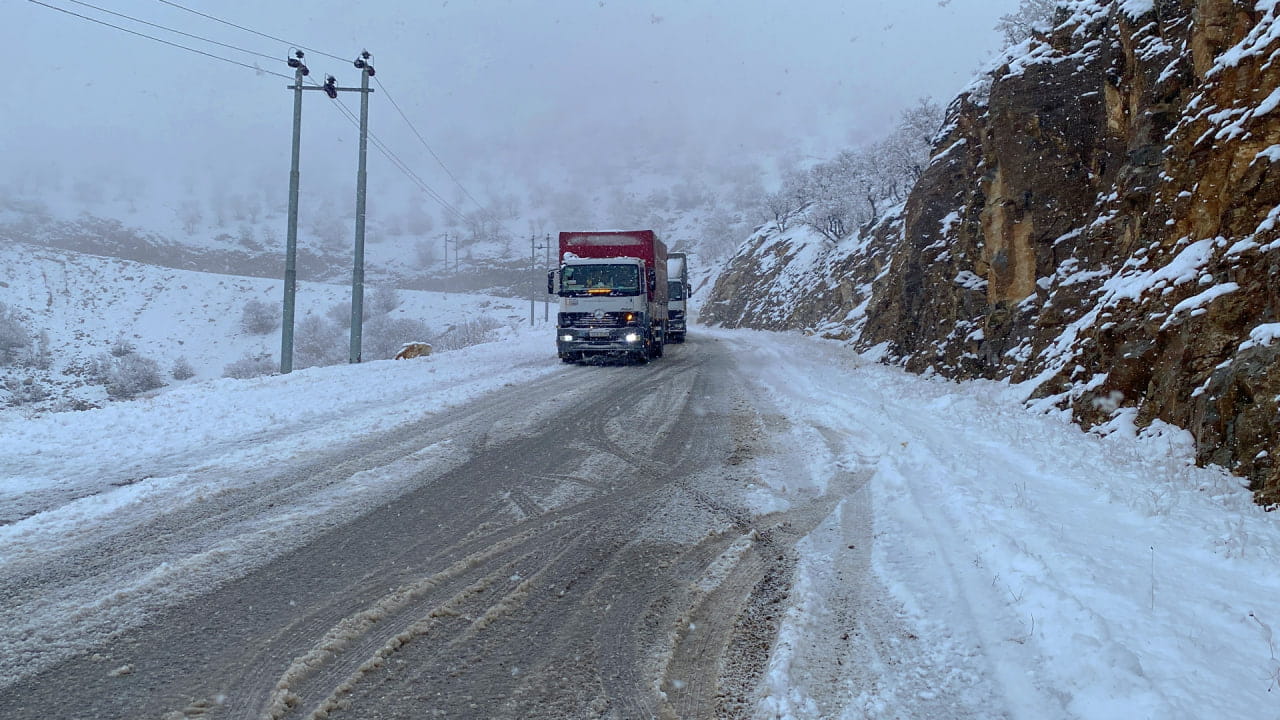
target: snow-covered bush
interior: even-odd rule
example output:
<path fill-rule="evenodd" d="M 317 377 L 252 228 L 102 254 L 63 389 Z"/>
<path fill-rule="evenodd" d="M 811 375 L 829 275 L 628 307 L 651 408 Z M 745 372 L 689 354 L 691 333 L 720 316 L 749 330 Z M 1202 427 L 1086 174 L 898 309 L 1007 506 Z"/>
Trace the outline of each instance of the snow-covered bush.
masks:
<path fill-rule="evenodd" d="M 175 360 L 171 370 L 171 376 L 176 380 L 185 380 L 195 376 L 195 372 L 187 358 L 185 356 L 181 356 Z"/>
<path fill-rule="evenodd" d="M 128 356 L 136 353 L 136 347 L 127 339 L 121 334 L 113 343 L 109 351 L 110 355 L 117 358 Z"/>
<path fill-rule="evenodd" d="M 453 350 L 492 341 L 495 337 L 494 331 L 501 327 L 503 323 L 490 316 L 485 315 L 462 322 L 449 328 L 439 336 L 431 340 L 431 344 L 436 351 Z"/>
<path fill-rule="evenodd" d="M 50 338 L 47 332 L 42 330 L 33 340 L 29 346 L 20 356 L 18 360 L 20 365 L 39 370 L 48 370 L 52 367 L 53 361 Z"/>
<path fill-rule="evenodd" d="M 31 336 L 25 324 L 15 311 L 0 302 L 0 365 L 7 365 L 14 361 L 31 343 Z"/>
<path fill-rule="evenodd" d="M 244 332 L 255 335 L 262 335 L 269 334 L 281 326 L 281 307 L 255 299 L 250 299 L 245 305 L 242 313 L 241 326 Z"/>
<path fill-rule="evenodd" d="M 16 407 L 44 400 L 49 397 L 49 392 L 47 387 L 35 378 L 29 376 L 21 378 L 11 376 L 4 379 L 3 387 L 7 394 L 7 403 L 11 406 Z"/>
<path fill-rule="evenodd" d="M 400 306 L 403 301 L 397 288 L 387 286 L 375 288 L 371 290 L 367 288 L 363 297 L 362 310 L 362 322 L 367 323 L 373 318 L 390 312 Z M 351 307 L 350 302 L 339 302 L 330 308 L 325 314 L 329 319 L 342 328 L 349 329 L 351 325 Z"/>
<path fill-rule="evenodd" d="M 268 354 L 247 355 L 225 366 L 222 377 L 238 379 L 246 379 L 268 375 L 276 371 L 277 367 L 272 357 Z"/>
<path fill-rule="evenodd" d="M 372 290 L 365 299 L 364 306 L 373 315 L 384 315 L 400 307 L 403 302 L 399 290 L 391 286 L 380 286 Z"/>
<path fill-rule="evenodd" d="M 158 363 L 153 359 L 139 355 L 135 352 L 117 355 L 113 346 L 113 350 L 98 357 L 95 362 L 94 379 L 105 386 L 108 396 L 114 399 L 131 399 L 141 393 L 165 386 Z"/>
<path fill-rule="evenodd" d="M 300 368 L 331 365 L 345 362 L 349 356 L 349 337 L 343 328 L 337 324 L 318 315 L 308 315 L 299 322 L 295 333 L 294 354 L 294 367 Z"/>
<path fill-rule="evenodd" d="M 363 326 L 361 349 L 362 360 L 376 360 L 391 359 L 398 353 L 405 343 L 414 342 L 426 342 L 432 332 L 424 322 L 409 318 L 392 318 L 385 315 L 376 316 Z"/>
<path fill-rule="evenodd" d="M 340 302 L 330 307 L 325 315 L 335 324 L 339 327 L 346 329 L 350 329 L 351 309 L 350 302 Z M 362 313 L 362 319 L 367 320 L 369 316 L 369 308 L 365 306 Z"/>

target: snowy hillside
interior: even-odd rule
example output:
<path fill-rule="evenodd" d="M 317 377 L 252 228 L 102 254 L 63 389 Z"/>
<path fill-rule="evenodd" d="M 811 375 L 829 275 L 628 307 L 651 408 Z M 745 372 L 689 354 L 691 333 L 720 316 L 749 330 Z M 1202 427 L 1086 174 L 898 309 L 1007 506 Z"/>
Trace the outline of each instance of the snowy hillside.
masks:
<path fill-rule="evenodd" d="M 0 248 L 0 264 L 7 269 L 0 282 L 0 301 L 19 317 L 34 336 L 46 332 L 52 364 L 47 372 L 29 368 L 3 368 L 9 376 L 32 377 L 47 386 L 52 397 L 34 407 L 63 407 L 70 398 L 98 406 L 107 399 L 102 386 L 84 385 L 83 366 L 123 340 L 141 356 L 155 359 L 170 386 L 221 377 L 227 365 L 242 358 L 269 355 L 278 364 L 280 341 L 279 329 L 258 336 L 244 331 L 241 323 L 246 303 L 254 299 L 275 310 L 282 301 L 282 281 L 183 271 L 18 243 Z M 461 324 L 481 320 L 493 329 L 508 328 L 528 319 L 527 306 L 511 299 L 400 290 L 400 305 L 389 313 L 390 318 L 418 321 L 429 330 L 428 337 L 406 337 L 394 343 L 434 340 Z M 304 341 L 302 327 L 309 317 L 317 319 L 349 312 L 350 286 L 300 282 L 297 301 L 298 342 Z M 168 375 L 178 359 L 186 359 L 195 375 L 179 382 Z M 346 330 L 328 338 L 339 356 L 346 353 Z M 366 302 L 379 289 L 366 287 Z M 378 338 L 368 337 L 365 350 Z"/>

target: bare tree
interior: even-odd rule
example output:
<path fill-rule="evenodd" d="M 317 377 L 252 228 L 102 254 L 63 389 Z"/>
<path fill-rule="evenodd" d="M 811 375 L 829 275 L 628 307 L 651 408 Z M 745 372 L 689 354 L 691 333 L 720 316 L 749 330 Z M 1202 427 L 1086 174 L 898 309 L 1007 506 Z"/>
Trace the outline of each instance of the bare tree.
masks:
<path fill-rule="evenodd" d="M 994 29 L 1003 35 L 1007 46 L 1018 44 L 1032 35 L 1037 29 L 1047 30 L 1061 0 L 1020 0 L 1019 6 L 1014 12 L 1001 16 Z"/>
<path fill-rule="evenodd" d="M 780 232 L 784 231 L 793 217 L 835 243 L 855 228 L 879 217 L 886 207 L 903 201 L 928 164 L 934 136 L 943 121 L 943 108 L 929 99 L 924 99 L 902 113 L 895 130 L 879 142 L 862 148 L 845 150 L 830 160 L 816 165 L 805 171 L 788 174 L 779 192 L 763 195 L 758 212 Z"/>
<path fill-rule="evenodd" d="M 31 343 L 31 336 L 25 325 L 15 311 L 0 303 L 0 365 L 7 364 L 13 360 L 22 351 L 29 347 Z"/>
<path fill-rule="evenodd" d="M 784 232 L 799 208 L 799 202 L 795 196 L 784 191 L 765 194 L 763 201 L 763 207 L 767 214 L 767 218 L 779 232 Z"/>

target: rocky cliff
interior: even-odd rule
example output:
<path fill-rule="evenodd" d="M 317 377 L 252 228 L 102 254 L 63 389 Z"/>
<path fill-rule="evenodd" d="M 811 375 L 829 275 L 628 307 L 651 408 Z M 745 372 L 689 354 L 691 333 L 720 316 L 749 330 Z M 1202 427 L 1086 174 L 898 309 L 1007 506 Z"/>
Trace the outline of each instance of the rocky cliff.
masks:
<path fill-rule="evenodd" d="M 1000 64 L 952 103 L 929 165 L 904 206 L 835 246 L 801 232 L 761 231 L 743 246 L 705 304 L 702 320 L 734 326 L 809 330 L 846 340 L 857 349 L 878 348 L 884 360 L 957 378 L 995 378 L 1027 383 L 1040 407 L 1062 409 L 1087 426 L 1130 420 L 1143 428 L 1158 419 L 1188 429 L 1196 438 L 1199 457 L 1247 478 L 1261 503 L 1280 503 L 1280 261 L 1280 14 L 1278 0 L 1077 0 L 1060 5 L 1053 29 L 1010 50 Z"/>

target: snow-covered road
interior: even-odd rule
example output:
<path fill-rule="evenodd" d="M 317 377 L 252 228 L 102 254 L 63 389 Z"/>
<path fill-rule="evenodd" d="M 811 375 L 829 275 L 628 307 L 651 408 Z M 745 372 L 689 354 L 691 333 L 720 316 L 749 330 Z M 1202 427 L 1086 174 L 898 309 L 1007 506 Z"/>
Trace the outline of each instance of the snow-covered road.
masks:
<path fill-rule="evenodd" d="M 102 694 L 143 674 L 112 643 L 176 607 L 199 607 L 199 598 L 343 527 L 485 452 L 492 437 L 524 434 L 583 398 L 573 372 L 643 376 L 698 351 L 734 356 L 735 424 L 722 428 L 730 476 L 670 476 L 680 492 L 746 513 L 735 522 L 804 524 L 771 648 L 740 711 L 758 718 L 909 718 L 914 717 L 1125 718 L 1275 717 L 1280 674 L 1269 627 L 1280 620 L 1280 584 L 1273 572 L 1280 532 L 1231 476 L 1190 466 L 1188 439 L 1170 427 L 1137 436 L 1126 413 L 1117 414 L 1108 436 L 1086 434 L 1054 414 L 1026 410 L 1023 389 L 995 383 L 950 383 L 879 366 L 836 345 L 797 336 L 697 328 L 692 342 L 647 368 L 570 368 L 556 362 L 543 330 L 421 361 L 310 369 L 285 377 L 207 382 L 94 411 L 0 420 L 0 701 L 19 707 L 13 693 L 39 683 L 56 663 L 99 663 Z M 533 398 L 519 417 L 465 410 L 541 382 L 561 395 Z M 682 634 L 654 678 L 674 678 L 700 661 L 679 649 Z M 511 495 L 512 523 L 556 504 Z M 701 708 L 682 685 L 659 686 L 669 707 Z M 727 397 L 687 400 L 689 413 L 720 416 Z M 746 547 L 730 542 L 717 562 L 739 565 Z M 213 716 L 228 698 L 215 692 L 198 711 Z M 703 573 L 687 579 L 714 592 L 718 576 Z M 626 450 L 628 428 L 602 425 Z M 616 707 L 595 708 L 599 716 L 625 718 Z"/>

